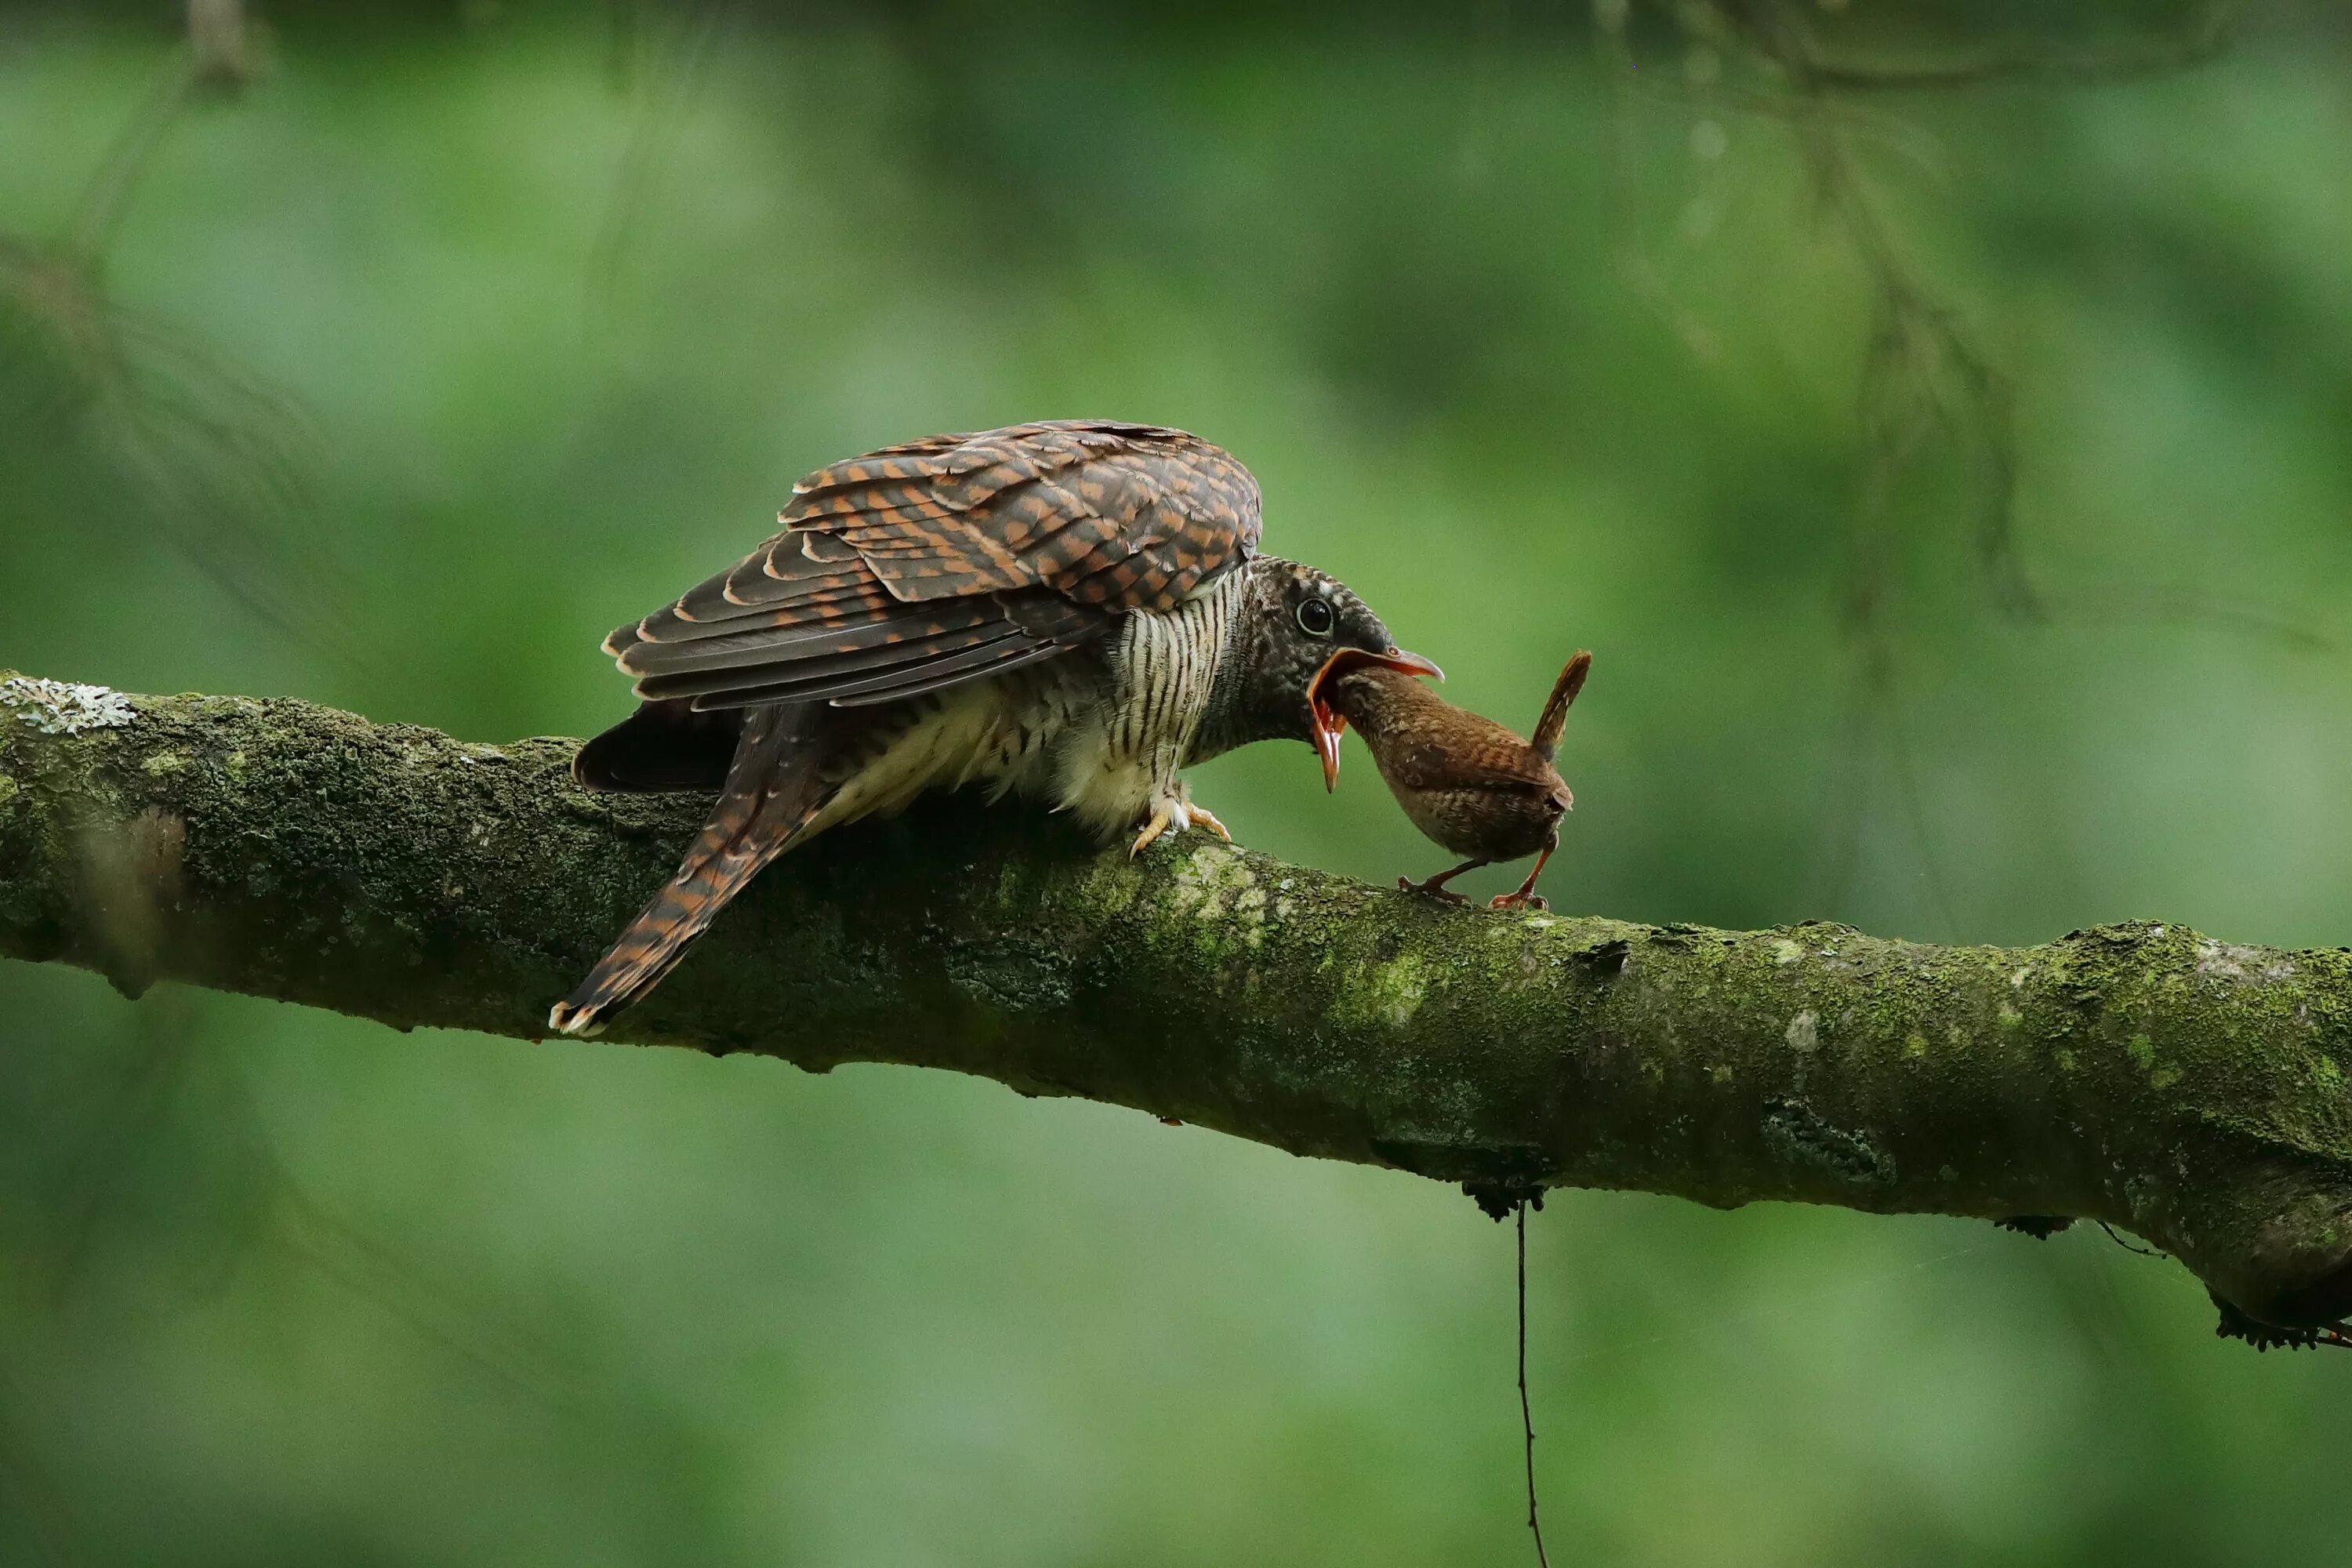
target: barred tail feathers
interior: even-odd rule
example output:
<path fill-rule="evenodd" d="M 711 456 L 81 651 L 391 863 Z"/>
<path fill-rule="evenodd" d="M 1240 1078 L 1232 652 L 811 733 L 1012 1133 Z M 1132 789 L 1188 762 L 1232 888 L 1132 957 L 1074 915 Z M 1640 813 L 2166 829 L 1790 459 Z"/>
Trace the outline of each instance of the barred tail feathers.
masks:
<path fill-rule="evenodd" d="M 665 883 L 572 995 L 551 1011 L 549 1026 L 559 1033 L 593 1036 L 612 1017 L 644 996 L 677 964 L 730 900 L 763 868 L 793 845 L 819 809 L 817 724 L 823 710 L 815 704 L 750 709 L 724 786 L 709 817 L 673 878 Z"/>
<path fill-rule="evenodd" d="M 1563 734 L 1567 712 L 1583 685 L 1591 662 L 1590 651 L 1578 650 L 1568 662 L 1558 679 L 1530 738 L 1530 745 L 1548 762 L 1555 757 Z"/>

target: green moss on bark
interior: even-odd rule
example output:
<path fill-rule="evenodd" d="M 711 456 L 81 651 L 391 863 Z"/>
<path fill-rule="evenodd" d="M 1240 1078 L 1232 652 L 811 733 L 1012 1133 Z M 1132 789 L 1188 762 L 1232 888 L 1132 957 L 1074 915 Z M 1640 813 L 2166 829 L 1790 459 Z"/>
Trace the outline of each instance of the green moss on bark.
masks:
<path fill-rule="evenodd" d="M 612 1030 L 617 1039 L 772 1054 L 814 1069 L 859 1058 L 982 1073 L 1029 1093 L 1084 1094 L 1284 1147 L 1500 1189 L 1559 1184 L 1647 1189 L 1727 1206 L 1765 1197 L 1959 1215 L 2084 1216 L 2128 1226 L 2177 1254 L 2231 1302 L 2271 1323 L 2313 1322 L 2352 1306 L 2352 1103 L 2345 1071 L 2352 955 L 2237 947 L 2159 923 L 2101 927 L 2029 950 L 1919 946 L 1817 923 L 1758 933 L 1444 908 L 1193 837 L 1132 859 L 1092 848 L 1039 813 L 956 799 L 830 837 L 769 870 L 671 979 Z M 565 740 L 480 746 L 291 701 L 84 696 L 120 722 L 66 729 L 0 705 L 0 952 L 96 967 L 132 992 L 157 976 L 327 1006 L 404 1027 L 425 1023 L 526 1037 L 675 863 L 704 802 L 589 795 L 571 784 Z"/>

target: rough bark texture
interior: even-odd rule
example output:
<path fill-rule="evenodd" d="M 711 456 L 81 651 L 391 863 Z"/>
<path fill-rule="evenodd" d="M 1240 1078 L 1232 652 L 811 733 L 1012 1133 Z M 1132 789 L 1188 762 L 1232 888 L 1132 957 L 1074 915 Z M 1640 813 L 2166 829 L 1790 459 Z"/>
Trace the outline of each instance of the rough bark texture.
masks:
<path fill-rule="evenodd" d="M 773 1055 L 817 1071 L 848 1059 L 953 1068 L 1034 1093 L 1082 1095 L 1212 1127 L 1297 1152 L 1366 1162 L 1502 1190 L 1560 1184 L 1655 1190 L 1720 1206 L 1769 1198 L 1979 1216 L 2084 1216 L 2126 1226 L 2174 1253 L 2229 1302 L 2269 1324 L 2316 1324 L 2352 1307 L 2352 954 L 2231 946 L 2165 923 L 2101 927 L 2034 948 L 1927 947 L 1819 923 L 1754 933 L 1450 909 L 1192 837 L 1134 860 L 1093 850 L 1034 811 L 947 800 L 895 823 L 842 831 L 770 869 L 677 973 L 611 1031 L 616 1039 Z M 130 993 L 163 977 L 381 1019 L 537 1038 L 546 1014 L 673 865 L 705 802 L 590 795 L 569 782 L 567 740 L 481 746 L 289 700 L 131 697 L 14 679 L 0 684 L 0 954 L 98 968 Z"/>

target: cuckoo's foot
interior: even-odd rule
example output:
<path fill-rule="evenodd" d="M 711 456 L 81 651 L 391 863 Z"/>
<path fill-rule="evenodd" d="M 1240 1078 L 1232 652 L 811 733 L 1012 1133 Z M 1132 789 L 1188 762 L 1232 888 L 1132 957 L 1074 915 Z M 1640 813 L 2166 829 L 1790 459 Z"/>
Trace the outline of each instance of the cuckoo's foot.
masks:
<path fill-rule="evenodd" d="M 1130 846 L 1130 858 L 1165 834 L 1181 833 L 1196 826 L 1212 832 L 1227 842 L 1232 842 L 1232 834 L 1212 812 L 1192 801 L 1180 784 L 1176 794 L 1153 798 L 1151 815 Z"/>
<path fill-rule="evenodd" d="M 1173 797 L 1164 797 L 1154 801 L 1152 814 L 1131 844 L 1129 853 L 1131 858 L 1164 834 L 1171 832 L 1180 833 L 1188 829 L 1196 812 L 1186 802 Z"/>
<path fill-rule="evenodd" d="M 1233 836 L 1223 824 L 1209 810 L 1196 803 L 1187 802 L 1186 806 L 1193 824 L 1205 827 L 1228 843 L 1233 842 Z"/>

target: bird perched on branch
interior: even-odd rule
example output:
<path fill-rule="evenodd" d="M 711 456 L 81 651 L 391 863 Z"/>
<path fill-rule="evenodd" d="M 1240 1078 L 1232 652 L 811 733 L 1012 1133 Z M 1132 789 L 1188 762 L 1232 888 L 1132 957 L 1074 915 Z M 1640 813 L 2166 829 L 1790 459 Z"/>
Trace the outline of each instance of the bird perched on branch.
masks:
<path fill-rule="evenodd" d="M 779 531 L 737 565 L 605 640 L 642 701 L 634 715 L 582 747 L 572 771 L 592 790 L 719 789 L 711 815 L 679 868 L 572 995 L 551 1011 L 551 1028 L 586 1034 L 652 989 L 733 895 L 775 857 L 835 825 L 901 808 L 928 788 L 973 784 L 1039 796 L 1105 837 L 1133 831 L 1131 854 L 1164 833 L 1197 826 L 1230 837 L 1214 816 L 1191 799 L 1178 769 L 1255 740 L 1310 740 L 1334 767 L 1339 733 L 1310 693 L 1337 650 L 1370 664 L 1435 674 L 1429 661 L 1398 649 L 1382 622 L 1343 584 L 1314 568 L 1256 552 L 1262 520 L 1255 479 L 1224 450 L 1175 428 L 1073 420 L 930 437 L 829 465 L 796 484 Z"/>
<path fill-rule="evenodd" d="M 1467 901 L 1444 889 L 1444 883 L 1474 868 L 1536 854 L 1537 863 L 1517 890 L 1492 900 L 1493 909 L 1549 907 L 1532 889 L 1546 860 L 1558 845 L 1558 824 L 1573 804 L 1572 794 L 1554 765 L 1567 714 L 1590 669 L 1591 653 L 1580 650 L 1565 665 L 1530 738 L 1525 742 L 1506 727 L 1445 701 L 1417 680 L 1383 663 L 1341 654 L 1317 689 L 1316 702 L 1335 710 L 1338 725 L 1318 715 L 1318 732 L 1353 723 L 1362 734 L 1383 778 L 1409 818 L 1424 835 L 1465 861 L 1418 883 L 1401 876 L 1398 886 L 1458 904 Z"/>

